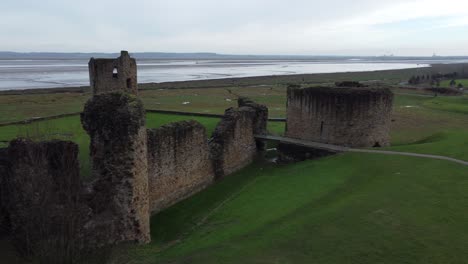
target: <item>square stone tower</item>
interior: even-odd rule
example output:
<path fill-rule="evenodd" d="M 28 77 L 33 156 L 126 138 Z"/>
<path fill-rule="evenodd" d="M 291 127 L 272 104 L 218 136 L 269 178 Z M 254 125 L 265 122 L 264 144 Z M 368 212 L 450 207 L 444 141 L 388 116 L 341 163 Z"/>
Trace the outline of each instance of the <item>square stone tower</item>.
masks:
<path fill-rule="evenodd" d="M 137 80 L 137 69 L 136 60 L 130 57 L 127 51 L 121 51 L 121 56 L 116 59 L 100 59 L 90 58 L 89 64 L 90 86 L 94 95 L 115 91 L 125 91 L 136 95 L 138 93 Z"/>

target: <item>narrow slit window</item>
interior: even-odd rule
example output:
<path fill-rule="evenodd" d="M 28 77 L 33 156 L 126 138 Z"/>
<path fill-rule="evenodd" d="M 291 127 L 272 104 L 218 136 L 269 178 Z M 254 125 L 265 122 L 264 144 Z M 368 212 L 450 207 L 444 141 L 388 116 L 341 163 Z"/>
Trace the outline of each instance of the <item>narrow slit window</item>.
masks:
<path fill-rule="evenodd" d="M 113 78 L 118 78 L 118 68 L 116 67 L 114 67 L 113 72 L 113 76 L 112 74 Z"/>
<path fill-rule="evenodd" d="M 127 84 L 127 89 L 132 89 L 132 79 L 130 78 L 128 78 L 126 82 Z"/>

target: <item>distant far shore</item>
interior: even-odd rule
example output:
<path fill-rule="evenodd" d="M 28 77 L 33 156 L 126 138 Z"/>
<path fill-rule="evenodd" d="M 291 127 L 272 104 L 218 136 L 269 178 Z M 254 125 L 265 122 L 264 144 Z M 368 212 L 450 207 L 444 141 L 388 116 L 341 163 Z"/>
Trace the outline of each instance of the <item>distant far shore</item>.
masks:
<path fill-rule="evenodd" d="M 280 75 L 246 77 L 183 81 L 153 83 L 155 82 L 139 83 L 139 90 L 158 89 L 195 89 L 212 88 L 235 87 L 250 87 L 268 85 L 276 85 L 299 84 L 311 85 L 325 83 L 333 83 L 337 81 L 354 80 L 359 80 L 374 81 L 390 85 L 396 85 L 400 84 L 401 80 L 409 79 L 412 75 L 426 74 L 430 74 L 434 72 L 445 72 L 464 71 L 465 67 L 468 75 L 468 64 L 434 64 L 429 67 L 389 70 L 374 71 L 354 72 L 326 73 L 302 74 Z M 0 95 L 46 94 L 49 93 L 86 93 L 90 92 L 89 86 L 77 86 L 75 87 L 41 88 L 18 90 L 8 90 L 0 91 Z"/>
<path fill-rule="evenodd" d="M 361 58 L 344 58 L 334 59 L 312 59 L 308 60 L 294 59 L 269 60 L 265 59 L 218 59 L 214 60 L 206 59 L 201 60 L 195 59 L 176 60 L 172 59 L 137 59 L 139 83 L 150 83 L 154 82 L 161 83 L 187 81 L 194 81 L 218 79 L 227 79 L 262 76 L 276 76 L 333 73 L 377 71 L 428 67 L 433 61 L 421 60 L 383 60 L 372 60 Z M 24 59 L 0 60 L 0 90 L 14 90 L 74 87 L 86 86 L 89 82 L 88 59 Z M 458 60 L 450 60 L 446 63 L 456 63 Z"/>
<path fill-rule="evenodd" d="M 345 60 L 354 59 L 368 61 L 387 61 L 410 60 L 442 61 L 449 60 L 468 60 L 468 56 L 461 55 L 457 56 L 408 56 L 382 55 L 378 56 L 342 55 L 281 55 L 276 54 L 268 55 L 224 54 L 209 52 L 196 52 L 188 53 L 166 52 L 130 52 L 130 55 L 136 59 L 178 60 L 228 60 L 293 60 Z M 99 58 L 114 58 L 119 56 L 120 52 L 107 53 L 109 52 L 22 52 L 0 51 L 0 60 L 23 59 L 56 59 L 60 60 L 67 59 L 88 59 L 92 57 Z"/>
<path fill-rule="evenodd" d="M 403 74 L 414 69 L 404 69 L 400 70 L 393 70 L 377 71 L 361 72 L 339 73 L 304 74 L 290 75 L 259 76 L 251 77 L 230 78 L 186 81 L 165 82 L 157 83 L 151 82 L 138 84 L 140 90 L 153 89 L 175 89 L 214 88 L 240 86 L 271 85 L 293 83 L 298 83 L 310 81 L 317 83 L 331 81 L 334 79 L 352 78 L 370 74 L 377 74 L 381 73 L 385 75 L 390 74 L 394 72 Z M 90 92 L 90 86 L 77 86 L 75 87 L 63 87 L 45 88 L 23 89 L 16 89 L 0 91 L 0 95 L 10 95 L 60 93 L 85 93 Z M 418 69 L 430 69 L 430 67 L 420 68 Z"/>

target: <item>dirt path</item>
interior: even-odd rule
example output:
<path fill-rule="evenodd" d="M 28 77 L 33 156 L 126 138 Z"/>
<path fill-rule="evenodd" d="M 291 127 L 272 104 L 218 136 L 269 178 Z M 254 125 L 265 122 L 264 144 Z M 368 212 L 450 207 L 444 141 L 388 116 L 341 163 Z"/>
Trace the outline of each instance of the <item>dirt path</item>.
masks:
<path fill-rule="evenodd" d="M 425 158 L 432 159 L 444 160 L 453 162 L 468 166 L 468 161 L 465 161 L 449 157 L 436 155 L 424 154 L 415 153 L 409 152 L 387 151 L 383 150 L 379 150 L 359 149 L 351 149 L 353 148 L 347 150 L 350 152 L 371 153 L 378 154 L 393 155 L 408 156 Z"/>

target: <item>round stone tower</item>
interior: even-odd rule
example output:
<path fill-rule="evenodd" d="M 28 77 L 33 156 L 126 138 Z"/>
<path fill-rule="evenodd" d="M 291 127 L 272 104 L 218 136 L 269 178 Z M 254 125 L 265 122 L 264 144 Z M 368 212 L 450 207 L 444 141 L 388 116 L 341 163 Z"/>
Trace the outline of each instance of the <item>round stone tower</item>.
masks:
<path fill-rule="evenodd" d="M 292 86 L 287 90 L 287 117 L 286 136 L 291 138 L 302 139 L 316 142 L 353 147 L 381 147 L 390 145 L 389 134 L 393 101 L 393 93 L 388 89 L 377 88 L 331 87 L 319 87 L 303 88 Z"/>

